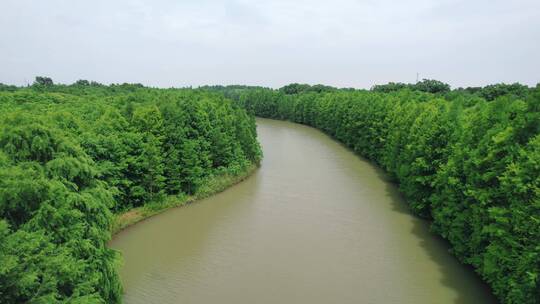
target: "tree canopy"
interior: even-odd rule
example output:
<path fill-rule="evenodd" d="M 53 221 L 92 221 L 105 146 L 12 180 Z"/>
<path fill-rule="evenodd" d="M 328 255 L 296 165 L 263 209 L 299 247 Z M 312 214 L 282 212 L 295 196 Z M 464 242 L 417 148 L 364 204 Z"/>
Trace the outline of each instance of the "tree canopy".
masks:
<path fill-rule="evenodd" d="M 105 85 L 81 80 L 72 85 L 56 85 L 48 77 L 37 77 L 35 85 L 0 91 L 0 303 L 121 303 L 121 287 L 117 272 L 118 254 L 105 246 L 111 235 L 113 213 L 161 200 L 166 196 L 196 193 L 212 176 L 229 172 L 233 174 L 259 162 L 261 154 L 256 135 L 254 119 L 243 110 L 219 95 L 201 90 L 181 89 L 150 89 L 138 84 Z"/>

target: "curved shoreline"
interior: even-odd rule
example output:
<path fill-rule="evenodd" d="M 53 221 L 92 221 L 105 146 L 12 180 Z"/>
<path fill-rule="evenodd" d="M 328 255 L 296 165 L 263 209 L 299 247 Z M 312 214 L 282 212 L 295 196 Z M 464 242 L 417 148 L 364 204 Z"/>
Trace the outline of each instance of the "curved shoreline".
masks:
<path fill-rule="evenodd" d="M 429 232 L 427 222 L 411 215 L 393 183 L 389 183 L 375 166 L 338 142 L 314 128 L 293 123 L 262 119 L 257 121 L 264 157 L 259 170 L 244 182 L 186 208 L 171 210 L 141 225 L 134 226 L 115 236 L 109 247 L 122 253 L 122 266 L 120 273 L 125 291 L 123 298 L 125 303 L 176 303 L 180 302 L 223 303 L 262 302 L 267 303 L 284 302 L 299 295 L 296 302 L 325 303 L 333 300 L 342 303 L 375 302 L 431 303 L 436 302 L 497 303 L 488 286 L 467 267 L 463 267 L 448 251 L 448 244 Z M 277 294 L 268 285 L 280 286 Z"/>
<path fill-rule="evenodd" d="M 195 202 L 216 194 L 225 190 L 234 185 L 243 181 L 252 175 L 260 166 L 256 164 L 250 164 L 241 172 L 236 175 L 232 175 L 227 173 L 215 176 L 211 178 L 202 186 L 200 191 L 192 195 L 188 195 L 182 194 L 174 196 L 166 196 L 161 202 L 152 202 L 114 215 L 115 217 L 111 230 L 111 235 L 113 236 L 124 229 L 130 226 L 173 208 L 184 206 Z"/>

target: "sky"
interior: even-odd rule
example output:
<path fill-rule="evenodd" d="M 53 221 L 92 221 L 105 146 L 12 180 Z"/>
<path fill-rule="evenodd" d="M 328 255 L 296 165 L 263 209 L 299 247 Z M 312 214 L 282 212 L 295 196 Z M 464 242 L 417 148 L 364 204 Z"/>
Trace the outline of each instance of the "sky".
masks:
<path fill-rule="evenodd" d="M 315 84 L 319 83 L 340 87 L 368 88 L 375 84 L 391 82 L 415 82 L 417 77 L 441 80 L 455 87 L 519 82 L 532 86 L 540 81 L 540 0 L 399 0 L 276 0 L 253 1 L 231 0 L 106 0 L 81 1 L 77 0 L 0 0 L 0 83 L 23 85 L 32 82 L 35 76 L 47 76 L 60 83 L 71 83 L 79 79 L 95 80 L 104 84 L 130 82 L 159 87 L 180 87 L 213 84 L 241 84 L 279 87 L 292 82 Z"/>

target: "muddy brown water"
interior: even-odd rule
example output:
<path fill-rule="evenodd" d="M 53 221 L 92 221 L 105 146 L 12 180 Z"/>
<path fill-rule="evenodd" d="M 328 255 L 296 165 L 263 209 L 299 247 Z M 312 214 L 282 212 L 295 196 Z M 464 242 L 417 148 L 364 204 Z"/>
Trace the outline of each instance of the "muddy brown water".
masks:
<path fill-rule="evenodd" d="M 259 139 L 263 147 L 264 157 L 261 168 L 247 180 L 217 195 L 186 207 L 173 209 L 135 225 L 115 235 L 109 246 L 122 252 L 124 263 L 120 271 L 125 292 L 124 303 L 402 303 L 496 303 L 489 289 L 470 268 L 462 265 L 448 252 L 448 244 L 430 232 L 428 223 L 411 215 L 396 188 L 380 170 L 317 130 L 293 123 L 263 119 L 257 119 Z"/>

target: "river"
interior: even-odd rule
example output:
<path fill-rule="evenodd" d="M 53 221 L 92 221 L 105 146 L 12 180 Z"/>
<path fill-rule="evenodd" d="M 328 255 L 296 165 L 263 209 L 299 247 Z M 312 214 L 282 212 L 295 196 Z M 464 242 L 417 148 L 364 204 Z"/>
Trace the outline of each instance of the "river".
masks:
<path fill-rule="evenodd" d="M 319 131 L 293 123 L 262 119 L 257 119 L 259 139 L 263 147 L 264 157 L 261 168 L 245 181 L 221 193 L 186 207 L 173 209 L 130 227 L 114 236 L 109 246 L 122 252 L 124 263 L 120 272 L 125 291 L 124 303 L 132 303 L 359 303 L 497 303 L 489 289 L 470 268 L 462 265 L 448 252 L 449 246 L 444 240 L 429 232 L 429 223 L 411 215 L 394 185 L 388 182 L 383 172 Z"/>

